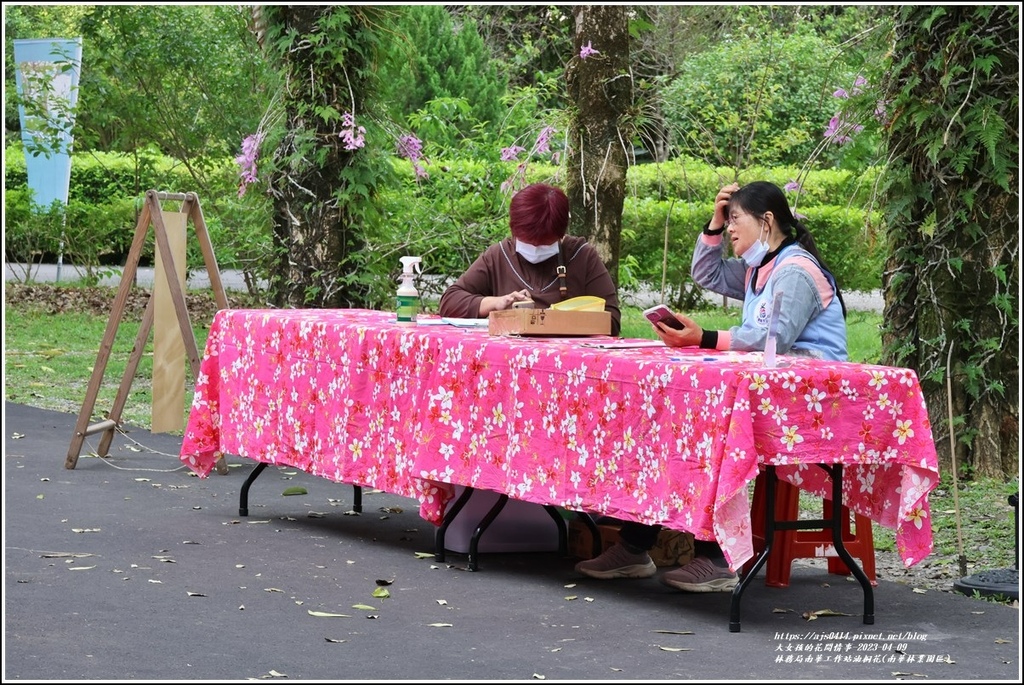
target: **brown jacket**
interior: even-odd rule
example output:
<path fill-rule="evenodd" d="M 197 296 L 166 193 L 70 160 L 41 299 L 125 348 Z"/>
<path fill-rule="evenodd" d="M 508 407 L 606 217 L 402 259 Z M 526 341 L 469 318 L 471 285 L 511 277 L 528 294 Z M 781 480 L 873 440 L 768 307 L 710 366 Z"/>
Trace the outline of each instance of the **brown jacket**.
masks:
<path fill-rule="evenodd" d="M 567 293 L 562 296 L 556 270 L 559 258 L 552 257 L 538 264 L 531 264 L 516 253 L 514 238 L 509 237 L 489 247 L 442 295 L 439 305 L 440 316 L 463 318 L 478 318 L 480 301 L 483 297 L 500 296 L 518 290 L 527 289 L 537 306 L 547 307 L 564 299 L 585 295 L 597 296 L 605 299 L 605 309 L 611 313 L 613 335 L 619 335 L 621 318 L 616 288 L 607 269 L 595 249 L 582 238 L 568 235 L 562 239 L 562 250 L 566 271 Z"/>

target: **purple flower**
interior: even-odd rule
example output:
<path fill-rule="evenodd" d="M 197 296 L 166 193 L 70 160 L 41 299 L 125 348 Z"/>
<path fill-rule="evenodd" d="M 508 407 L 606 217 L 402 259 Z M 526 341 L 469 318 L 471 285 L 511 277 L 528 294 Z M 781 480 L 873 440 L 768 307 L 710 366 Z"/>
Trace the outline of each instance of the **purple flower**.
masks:
<path fill-rule="evenodd" d="M 785 192 L 796 192 L 798 193 L 802 191 L 801 185 L 798 181 L 791 179 L 784 187 Z"/>
<path fill-rule="evenodd" d="M 547 126 L 539 133 L 534 146 L 534 152 L 539 153 L 545 153 L 550 152 L 550 138 L 556 131 L 555 127 Z"/>
<path fill-rule="evenodd" d="M 353 114 L 345 112 L 342 117 L 342 123 L 343 127 L 338 136 L 344 140 L 346 150 L 355 150 L 365 146 L 365 128 L 361 126 L 355 127 L 355 118 Z"/>
<path fill-rule="evenodd" d="M 581 47 L 579 56 L 581 60 L 585 60 L 590 56 L 594 54 L 600 54 L 598 50 L 593 49 L 591 45 L 592 41 L 588 41 L 586 45 Z"/>
<path fill-rule="evenodd" d="M 861 94 L 863 91 L 863 86 L 867 86 L 868 82 L 863 76 L 858 75 L 855 80 L 850 93 L 842 87 L 833 92 L 833 97 L 845 99 Z"/>
<path fill-rule="evenodd" d="M 873 114 L 877 121 L 884 125 L 887 123 L 887 108 L 888 102 L 884 100 L 878 100 Z"/>
<path fill-rule="evenodd" d="M 266 135 L 261 132 L 247 136 L 243 139 L 242 146 L 242 154 L 235 158 L 236 163 L 240 166 L 240 175 L 241 181 L 238 193 L 239 198 L 245 194 L 248 185 L 256 181 L 257 177 L 256 168 L 260 144 Z"/>
<path fill-rule="evenodd" d="M 515 191 L 524 186 L 527 163 L 526 162 L 522 162 L 517 165 L 516 171 L 507 179 L 501 184 L 501 189 L 503 193 L 508 193 L 510 190 Z"/>
<path fill-rule="evenodd" d="M 515 160 L 521 152 L 525 151 L 525 148 L 515 145 L 501 149 L 501 161 L 511 161 Z"/>
<path fill-rule="evenodd" d="M 417 179 L 421 178 L 425 178 L 429 175 L 425 170 L 420 163 L 422 156 L 422 142 L 418 138 L 411 134 L 406 134 L 399 137 L 398 142 L 398 153 L 402 156 L 408 158 L 412 163 Z"/>
<path fill-rule="evenodd" d="M 863 130 L 864 126 L 850 123 L 837 114 L 831 118 L 829 123 L 824 133 L 824 137 L 834 144 L 841 145 L 851 141 L 852 139 L 850 134 L 857 133 Z"/>

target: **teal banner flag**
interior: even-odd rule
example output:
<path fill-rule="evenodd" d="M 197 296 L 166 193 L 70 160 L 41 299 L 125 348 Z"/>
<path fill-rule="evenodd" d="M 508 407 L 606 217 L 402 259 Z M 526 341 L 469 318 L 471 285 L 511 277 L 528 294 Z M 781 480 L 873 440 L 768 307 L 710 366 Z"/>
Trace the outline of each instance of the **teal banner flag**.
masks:
<path fill-rule="evenodd" d="M 68 39 L 40 39 L 14 40 L 15 71 L 22 139 L 25 149 L 28 187 L 33 191 L 33 202 L 48 208 L 55 200 L 67 205 L 70 181 L 72 132 L 77 101 L 82 54 L 82 38 Z"/>

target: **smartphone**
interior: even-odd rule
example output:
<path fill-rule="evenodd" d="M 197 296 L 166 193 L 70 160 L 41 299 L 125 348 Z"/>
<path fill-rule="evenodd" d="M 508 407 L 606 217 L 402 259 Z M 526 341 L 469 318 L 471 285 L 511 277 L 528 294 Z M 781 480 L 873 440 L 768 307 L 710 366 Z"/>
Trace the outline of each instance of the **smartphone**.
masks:
<path fill-rule="evenodd" d="M 653 324 L 660 321 L 664 323 L 671 328 L 678 330 L 683 330 L 684 326 L 673 314 L 666 305 L 660 304 L 643 311 L 643 315 Z"/>

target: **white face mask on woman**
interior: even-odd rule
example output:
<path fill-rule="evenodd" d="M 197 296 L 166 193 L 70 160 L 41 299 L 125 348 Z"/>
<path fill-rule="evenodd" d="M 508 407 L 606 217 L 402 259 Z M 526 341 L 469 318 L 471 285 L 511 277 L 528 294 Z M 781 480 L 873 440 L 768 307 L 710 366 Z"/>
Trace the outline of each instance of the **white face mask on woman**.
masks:
<path fill-rule="evenodd" d="M 529 244 L 516 240 L 516 252 L 529 262 L 533 264 L 537 264 L 559 254 L 559 242 L 557 241 L 551 244 L 537 246 Z"/>
<path fill-rule="evenodd" d="M 758 239 L 743 253 L 742 258 L 749 267 L 758 267 L 770 250 L 767 240 L 762 242 L 760 239 L 762 232 L 763 234 L 767 225 L 762 220 L 761 229 L 759 232 Z"/>

